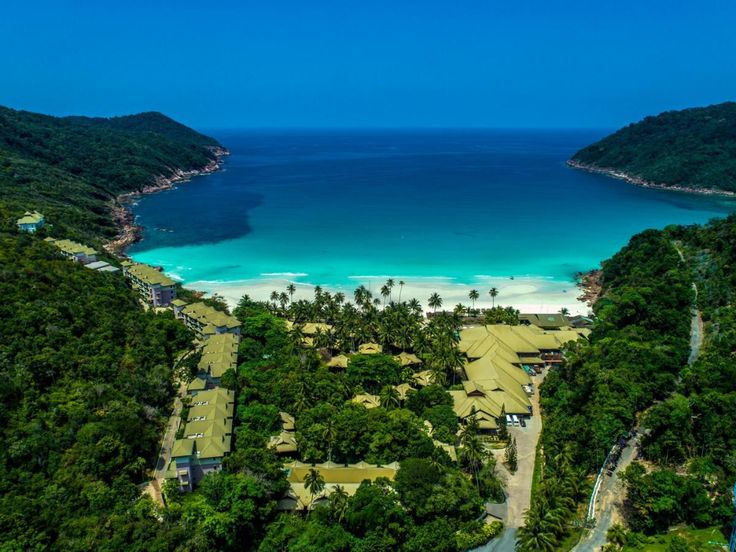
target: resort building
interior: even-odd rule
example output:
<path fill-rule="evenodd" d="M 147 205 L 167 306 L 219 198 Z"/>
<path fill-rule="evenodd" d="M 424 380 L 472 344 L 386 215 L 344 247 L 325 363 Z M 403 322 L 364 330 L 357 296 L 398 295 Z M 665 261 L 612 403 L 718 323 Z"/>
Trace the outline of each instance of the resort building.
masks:
<path fill-rule="evenodd" d="M 373 354 L 379 354 L 383 352 L 383 348 L 380 344 L 372 343 L 366 343 L 360 345 L 358 350 L 359 354 L 366 354 L 364 355 Z"/>
<path fill-rule="evenodd" d="M 331 359 L 326 363 L 328 367 L 333 368 L 347 369 L 349 362 L 349 358 L 345 355 L 341 354 L 331 358 Z"/>
<path fill-rule="evenodd" d="M 197 375 L 187 386 L 187 394 L 191 396 L 196 396 L 199 392 L 204 391 L 211 387 L 206 379 Z"/>
<path fill-rule="evenodd" d="M 400 364 L 402 368 L 405 367 L 410 366 L 414 367 L 420 365 L 421 361 L 416 355 L 402 351 L 401 353 L 393 357 Z"/>
<path fill-rule="evenodd" d="M 131 286 L 137 293 L 144 302 L 153 307 L 166 307 L 170 305 L 172 301 L 176 299 L 176 282 L 164 274 L 161 270 L 145 264 L 126 261 L 122 263 L 124 276 L 130 282 Z"/>
<path fill-rule="evenodd" d="M 368 409 L 380 407 L 380 397 L 376 395 L 368 394 L 359 394 L 354 396 L 351 400 L 351 402 L 361 405 Z"/>
<path fill-rule="evenodd" d="M 97 252 L 92 248 L 67 239 L 54 239 L 49 237 L 43 240 L 55 246 L 61 253 L 65 257 L 71 260 L 85 264 L 97 261 Z"/>
<path fill-rule="evenodd" d="M 180 319 L 202 339 L 220 334 L 229 333 L 240 334 L 240 322 L 235 318 L 223 312 L 217 310 L 201 302 L 190 304 L 178 299 L 176 299 L 171 302 L 176 318 Z"/>
<path fill-rule="evenodd" d="M 534 313 L 530 314 L 519 314 L 519 323 L 522 325 L 532 325 L 547 330 L 558 330 L 564 327 L 570 326 L 570 319 L 565 315 L 558 313 Z"/>
<path fill-rule="evenodd" d="M 298 449 L 295 432 L 295 422 L 294 417 L 284 412 L 280 412 L 280 414 L 282 425 L 282 431 L 277 435 L 271 437 L 268 444 L 268 447 L 273 449 L 279 454 L 288 454 L 295 453 Z"/>
<path fill-rule="evenodd" d="M 172 448 L 172 459 L 167 471 L 166 478 L 177 479 L 181 491 L 191 491 L 194 487 L 206 474 L 221 470 L 223 460 L 231 451 L 232 430 L 234 410 L 234 391 L 218 388 L 197 392 L 193 398 L 182 433 L 182 437 L 176 440 Z"/>
<path fill-rule="evenodd" d="M 44 215 L 36 211 L 28 211 L 21 218 L 17 219 L 17 225 L 20 231 L 28 232 L 32 233 L 43 227 L 45 223 L 45 219 Z"/>
<path fill-rule="evenodd" d="M 311 465 L 296 461 L 286 465 L 287 471 L 287 480 L 290 484 L 290 488 L 278 504 L 278 509 L 291 511 L 312 509 L 326 499 L 339 485 L 349 496 L 353 496 L 362 482 L 366 480 L 373 481 L 379 478 L 394 479 L 399 467 L 397 462 L 381 466 L 369 464 L 362 462 L 356 464 L 340 465 L 333 462 L 328 462 L 321 464 Z M 311 495 L 304 485 L 304 479 L 311 469 L 315 470 L 323 477 L 325 484 L 324 488 L 318 495 Z"/>
<path fill-rule="evenodd" d="M 503 412 L 510 416 L 527 417 L 533 414 L 530 397 L 533 393 L 532 374 L 545 367 L 552 366 L 562 360 L 561 348 L 565 343 L 578 340 L 586 335 L 587 330 L 564 329 L 556 330 L 543 330 L 535 325 L 490 325 L 464 329 L 460 335 L 459 348 L 467 357 L 463 370 L 464 374 L 463 389 L 448 391 L 453 399 L 453 410 L 462 421 L 474 415 L 482 430 L 494 432 L 497 428 L 497 421 Z"/>
<path fill-rule="evenodd" d="M 201 358 L 198 364 L 198 368 L 199 376 L 210 382 L 213 385 L 219 385 L 221 379 L 224 373 L 228 370 L 237 370 L 238 352 L 240 338 L 238 334 L 230 333 L 224 333 L 211 336 L 205 340 L 201 350 Z"/>

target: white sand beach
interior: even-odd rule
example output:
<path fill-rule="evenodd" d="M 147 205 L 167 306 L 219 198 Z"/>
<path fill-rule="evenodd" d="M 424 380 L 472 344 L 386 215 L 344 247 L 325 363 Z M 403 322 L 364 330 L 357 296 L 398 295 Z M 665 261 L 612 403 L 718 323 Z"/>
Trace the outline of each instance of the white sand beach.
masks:
<path fill-rule="evenodd" d="M 504 278 L 480 277 L 474 285 L 454 283 L 451 279 L 437 278 L 427 278 L 417 279 L 394 277 L 395 285 L 392 295 L 393 300 L 398 300 L 400 291 L 402 300 L 417 298 L 426 310 L 430 310 L 427 305 L 429 296 L 436 291 L 443 300 L 443 308 L 449 310 L 459 303 L 471 306 L 468 294 L 471 289 L 477 289 L 481 297 L 475 303 L 476 307 L 483 308 L 492 306 L 492 300 L 488 292 L 491 287 L 496 287 L 499 293 L 495 300 L 496 305 L 511 306 L 523 312 L 548 313 L 557 312 L 564 307 L 572 314 L 588 314 L 591 308 L 576 299 L 581 293 L 574 282 L 562 282 L 549 279 L 528 277 Z M 286 278 L 263 278 L 228 282 L 214 281 L 199 281 L 187 282 L 184 286 L 222 296 L 232 308 L 245 293 L 252 299 L 268 301 L 272 291 L 284 292 L 288 283 L 294 283 L 296 287 L 294 299 L 312 299 L 315 285 Z M 356 277 L 353 286 L 321 286 L 326 291 L 344 293 L 347 300 L 352 301 L 354 289 L 362 284 L 372 292 L 375 297 L 381 298 L 379 291 L 387 277 Z M 398 282 L 402 279 L 406 282 L 401 291 Z"/>

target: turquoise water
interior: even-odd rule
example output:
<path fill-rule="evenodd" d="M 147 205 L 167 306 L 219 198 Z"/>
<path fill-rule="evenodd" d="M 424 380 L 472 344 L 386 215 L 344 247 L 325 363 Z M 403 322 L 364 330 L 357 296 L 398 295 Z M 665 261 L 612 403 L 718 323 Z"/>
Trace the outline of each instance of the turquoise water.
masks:
<path fill-rule="evenodd" d="M 468 285 L 494 277 L 530 276 L 568 283 L 576 272 L 596 267 L 642 229 L 701 222 L 735 211 L 736 204 L 728 199 L 638 188 L 619 181 L 566 168 L 564 162 L 573 153 L 606 133 L 589 131 L 351 131 L 317 132 L 275 131 L 231 131 L 213 133 L 232 152 L 222 172 L 192 180 L 173 190 L 141 198 L 133 210 L 145 230 L 145 239 L 129 251 L 136 260 L 162 266 L 173 276 L 187 282 L 226 282 L 282 278 L 311 284 L 350 286 L 371 276 L 411 279 L 433 278 Z"/>

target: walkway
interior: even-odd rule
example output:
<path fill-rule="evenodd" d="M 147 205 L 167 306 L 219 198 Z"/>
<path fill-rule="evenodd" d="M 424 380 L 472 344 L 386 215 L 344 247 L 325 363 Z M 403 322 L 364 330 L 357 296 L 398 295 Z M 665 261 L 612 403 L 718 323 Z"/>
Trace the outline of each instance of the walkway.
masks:
<path fill-rule="evenodd" d="M 515 540 L 516 529 L 524 524 L 524 513 L 529 509 L 531 500 L 531 487 L 533 476 L 537 445 L 542 428 L 542 418 L 539 405 L 539 388 L 544 378 L 546 371 L 541 374 L 533 377 L 534 393 L 531 398 L 533 409 L 533 416 L 526 423 L 526 427 L 509 427 L 509 434 L 516 439 L 517 449 L 518 468 L 514 475 L 510 473 L 503 463 L 504 453 L 503 449 L 492 451 L 497 461 L 498 470 L 506 479 L 505 489 L 507 496 L 507 505 L 506 516 L 504 520 L 505 530 L 500 537 L 479 548 L 474 552 L 513 552 L 515 547 Z"/>
<path fill-rule="evenodd" d="M 644 428 L 640 428 L 636 436 L 629 441 L 622 452 L 620 460 L 612 476 L 602 475 L 600 486 L 595 503 L 596 511 L 600 513 L 596 517 L 596 526 L 581 539 L 577 546 L 573 548 L 573 552 L 592 552 L 600 550 L 607 541 L 606 534 L 611 525 L 623 522 L 621 512 L 624 490 L 619 474 L 635 459 L 638 442 Z M 688 365 L 692 365 L 698 357 L 701 350 L 704 336 L 702 316 L 698 306 L 698 286 L 693 282 L 694 301 L 691 310 L 690 353 L 688 360 Z M 678 244 L 672 242 L 682 262 L 687 262 Z M 678 385 L 680 380 L 678 376 Z"/>
<path fill-rule="evenodd" d="M 165 472 L 171 460 L 171 455 L 172 449 L 181 420 L 180 417 L 183 405 L 181 399 L 185 395 L 187 386 L 186 382 L 180 382 L 178 390 L 174 402 L 174 406 L 163 436 L 161 445 L 156 465 L 153 471 L 153 479 L 145 487 L 142 491 L 148 494 L 161 506 L 165 506 L 162 493 Z"/>

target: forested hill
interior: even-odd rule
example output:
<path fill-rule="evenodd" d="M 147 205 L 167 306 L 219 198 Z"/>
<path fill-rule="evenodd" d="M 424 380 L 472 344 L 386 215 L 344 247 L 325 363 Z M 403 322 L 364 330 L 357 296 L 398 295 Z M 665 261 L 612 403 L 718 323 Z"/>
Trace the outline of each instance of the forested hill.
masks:
<path fill-rule="evenodd" d="M 736 102 L 727 102 L 706 107 L 664 112 L 660 115 L 647 117 L 641 121 L 630 125 L 579 151 L 572 157 L 571 162 L 590 168 L 624 173 L 633 179 L 639 179 L 655 184 L 695 189 L 715 189 L 734 192 L 736 188 Z"/>
<path fill-rule="evenodd" d="M 216 140 L 199 133 L 159 113 L 152 112 L 115 118 L 55 117 L 0 107 L 0 220 L 6 229 L 13 225 L 15 218 L 26 210 L 35 209 L 43 212 L 58 234 L 83 241 L 113 237 L 116 232 L 110 213 L 110 201 L 119 194 L 138 190 L 155 183 L 159 177 L 171 177 L 177 171 L 201 170 L 213 163 L 221 146 Z"/>
<path fill-rule="evenodd" d="M 637 424 L 643 433 L 638 459 L 647 463 L 634 462 L 624 473 L 626 527 L 630 530 L 627 543 L 651 544 L 671 527 L 682 524 L 700 527 L 729 527 L 733 514 L 731 490 L 736 480 L 736 322 L 736 279 L 732 270 L 736 259 L 736 215 L 701 226 L 673 226 L 663 230 L 650 230 L 633 237 L 628 245 L 602 265 L 603 294 L 594 307 L 597 319 L 590 341 L 569 350 L 564 365 L 549 373 L 541 388 L 544 427 L 542 444 L 545 455 L 545 476 L 533 501 L 527 526 L 519 532 L 526 544 L 520 551 L 539 550 L 534 540 L 544 537 L 559 543 L 568 536 L 571 528 L 554 524 L 555 512 L 549 512 L 549 501 L 587 500 L 589 494 L 560 490 L 565 482 L 555 474 L 556 465 L 563 461 L 580 468 L 580 475 L 597 473 L 612 445 Z M 691 306 L 696 299 L 705 326 L 705 342 L 697 361 L 688 366 Z M 697 284 L 697 298 L 691 288 Z"/>

